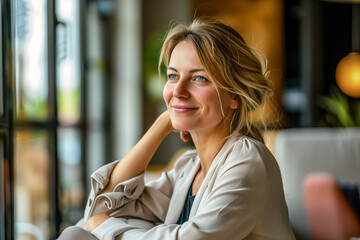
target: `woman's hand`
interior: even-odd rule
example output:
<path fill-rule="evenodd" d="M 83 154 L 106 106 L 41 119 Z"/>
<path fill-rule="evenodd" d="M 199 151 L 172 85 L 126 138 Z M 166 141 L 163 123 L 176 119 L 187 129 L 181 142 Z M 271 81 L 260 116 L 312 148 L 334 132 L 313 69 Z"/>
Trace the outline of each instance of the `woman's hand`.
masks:
<path fill-rule="evenodd" d="M 92 231 L 99 226 L 109 218 L 111 217 L 103 212 L 102 214 L 96 215 L 89 218 L 81 227 L 86 230 L 90 232 Z"/>
<path fill-rule="evenodd" d="M 180 138 L 181 138 L 183 142 L 188 142 L 190 138 L 190 133 L 187 131 L 180 131 Z"/>
<path fill-rule="evenodd" d="M 179 131 L 173 127 L 171 120 L 170 115 L 168 110 L 164 111 L 159 117 L 160 118 L 165 122 L 166 122 L 171 129 L 176 132 L 180 132 L 180 137 L 183 142 L 188 142 L 190 138 L 190 133 L 187 131 Z"/>

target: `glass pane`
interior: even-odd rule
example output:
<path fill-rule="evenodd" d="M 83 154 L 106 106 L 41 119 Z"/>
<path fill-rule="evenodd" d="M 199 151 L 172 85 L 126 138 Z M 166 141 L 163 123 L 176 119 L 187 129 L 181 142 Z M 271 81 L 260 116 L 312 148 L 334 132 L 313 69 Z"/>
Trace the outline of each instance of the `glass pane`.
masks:
<path fill-rule="evenodd" d="M 40 0 L 33 1 L 23 0 L 15 0 L 15 52 L 16 106 L 16 111 L 15 116 L 20 119 L 43 120 L 47 118 L 47 100 L 48 96 L 47 65 L 46 19 L 46 0 Z"/>
<path fill-rule="evenodd" d="M 78 6 L 80 1 L 70 0 L 58 0 L 56 3 L 56 12 L 59 23 L 56 28 L 57 42 L 57 63 L 56 70 L 57 68 L 58 104 L 58 113 L 59 121 L 63 123 L 70 124 L 77 122 L 80 118 L 80 101 L 81 97 L 80 92 L 80 70 L 79 62 L 80 46 L 79 42 L 80 36 Z"/>
<path fill-rule="evenodd" d="M 2 71 L 3 64 L 3 60 L 2 43 L 2 28 L 0 31 L 0 117 L 3 117 L 4 112 L 3 99 L 3 69 Z M 2 26 L 2 11 L 0 6 L 0 26 Z"/>
<path fill-rule="evenodd" d="M 84 199 L 84 187 L 82 179 L 83 177 L 83 170 L 81 162 L 81 143 L 79 130 L 75 129 L 68 129 L 60 128 L 58 132 L 58 146 L 60 169 L 60 176 L 59 197 L 62 223 L 61 221 L 60 229 L 62 230 L 68 226 L 74 224 L 83 217 L 84 205 L 83 207 Z"/>
<path fill-rule="evenodd" d="M 5 164 L 4 157 L 4 143 L 3 138 L 0 138 L 0 239 L 5 239 L 5 208 L 4 210 L 5 204 L 5 181 L 4 162 Z"/>
<path fill-rule="evenodd" d="M 104 40 L 103 36 L 105 31 L 102 24 L 102 18 L 96 9 L 95 2 L 88 4 L 88 10 L 86 13 L 86 37 L 85 41 L 86 49 L 86 62 L 89 64 L 85 71 L 86 77 L 86 90 L 85 88 L 87 98 L 86 101 L 87 122 L 86 155 L 86 180 L 88 181 L 91 173 L 98 168 L 106 163 L 106 155 L 105 151 L 107 144 L 108 137 L 105 134 L 106 110 L 106 92 L 108 81 L 106 81 L 106 63 L 104 59 L 106 54 Z"/>
<path fill-rule="evenodd" d="M 87 166 L 86 181 L 89 181 L 90 177 L 91 174 L 97 169 L 103 165 L 107 163 L 108 163 L 105 158 L 106 154 L 105 153 L 106 146 L 105 145 L 107 140 L 103 130 L 101 126 L 97 126 L 96 124 L 92 124 L 92 125 L 88 132 L 87 133 L 87 153 L 86 162 Z"/>
<path fill-rule="evenodd" d="M 49 234 L 54 226 L 51 226 L 49 218 L 50 218 L 50 170 L 49 137 L 46 131 L 17 131 L 14 135 L 14 172 L 15 222 L 15 233 L 16 239 L 49 239 Z"/>

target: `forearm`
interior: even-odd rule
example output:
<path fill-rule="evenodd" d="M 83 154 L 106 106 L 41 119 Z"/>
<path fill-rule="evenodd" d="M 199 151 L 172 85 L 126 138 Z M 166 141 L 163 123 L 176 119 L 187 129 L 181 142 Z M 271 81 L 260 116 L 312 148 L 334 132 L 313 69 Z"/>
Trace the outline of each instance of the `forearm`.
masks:
<path fill-rule="evenodd" d="M 169 120 L 168 114 L 169 113 L 165 112 L 156 120 L 150 128 L 140 140 L 128 154 L 116 165 L 111 174 L 107 186 L 103 189 L 101 193 L 108 192 L 112 191 L 117 184 L 121 182 L 125 181 L 138 175 L 143 172 L 146 168 L 155 152 L 161 143 L 168 133 L 172 132 L 172 126 Z"/>

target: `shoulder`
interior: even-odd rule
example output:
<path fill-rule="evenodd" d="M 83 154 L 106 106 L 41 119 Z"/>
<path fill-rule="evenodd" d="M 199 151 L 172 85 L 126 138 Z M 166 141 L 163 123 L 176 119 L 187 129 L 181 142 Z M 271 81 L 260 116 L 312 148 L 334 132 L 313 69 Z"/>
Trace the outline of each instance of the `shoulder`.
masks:
<path fill-rule="evenodd" d="M 233 189 L 251 189 L 261 194 L 261 196 L 266 196 L 268 194 L 271 187 L 274 176 L 273 157 L 271 153 L 263 143 L 248 137 L 232 137 L 234 138 L 229 138 L 220 151 L 218 156 L 213 163 L 214 172 L 213 177 L 215 187 L 223 187 L 230 184 Z"/>
<path fill-rule="evenodd" d="M 254 139 L 249 137 L 243 137 L 234 137 L 227 140 L 231 143 L 227 145 L 227 153 L 231 156 L 251 157 L 254 158 L 273 158 L 273 156 L 269 149 L 267 148 L 265 144 Z M 226 147 L 225 144 L 224 147 Z"/>
<path fill-rule="evenodd" d="M 264 175 L 276 163 L 276 161 L 272 154 L 265 144 L 254 139 L 249 137 L 235 137 L 228 139 L 223 148 L 223 161 L 221 167 L 225 170 L 237 166 L 242 168 L 246 168 L 249 172 L 253 172 L 258 173 L 263 172 Z"/>

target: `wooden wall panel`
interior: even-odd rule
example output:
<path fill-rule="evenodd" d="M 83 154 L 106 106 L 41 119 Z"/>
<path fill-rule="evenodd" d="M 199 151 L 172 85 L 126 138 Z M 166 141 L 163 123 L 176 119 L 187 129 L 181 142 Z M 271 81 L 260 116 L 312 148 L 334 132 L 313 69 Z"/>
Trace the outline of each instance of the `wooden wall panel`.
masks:
<path fill-rule="evenodd" d="M 226 0 L 222 1 L 216 0 L 193 0 L 193 11 L 195 17 L 204 16 L 209 16 L 216 17 L 225 21 L 233 27 L 243 36 L 245 40 L 250 46 L 263 53 L 266 57 L 268 61 L 268 70 L 270 73 L 269 77 L 273 82 L 274 98 L 265 104 L 265 110 L 268 115 L 268 123 L 281 124 L 281 121 L 277 121 L 278 117 L 282 115 L 281 102 L 283 89 L 284 73 L 284 57 L 283 48 L 284 44 L 283 15 L 283 0 Z"/>

